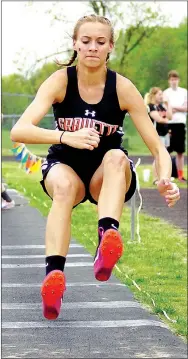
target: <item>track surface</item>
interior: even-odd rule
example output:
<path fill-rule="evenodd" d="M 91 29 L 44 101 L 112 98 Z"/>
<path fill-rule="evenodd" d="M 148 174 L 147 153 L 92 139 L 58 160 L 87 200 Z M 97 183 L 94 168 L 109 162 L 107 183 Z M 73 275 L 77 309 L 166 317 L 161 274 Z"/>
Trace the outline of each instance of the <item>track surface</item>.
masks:
<path fill-rule="evenodd" d="M 160 195 L 158 191 L 154 189 L 141 189 L 141 193 L 143 200 L 142 212 L 144 212 L 152 216 L 159 217 L 167 221 L 171 224 L 182 229 L 187 232 L 187 204 L 188 194 L 187 189 L 180 188 L 180 195 L 181 197 L 174 207 L 170 208 L 166 205 L 164 198 Z M 137 192 L 136 195 L 136 208 L 138 208 L 140 201 Z M 131 204 L 131 200 L 128 203 L 129 207 Z"/>
<path fill-rule="evenodd" d="M 159 320 L 157 316 L 153 315 L 136 301 L 128 288 L 117 280 L 113 275 L 107 283 L 96 282 L 93 273 L 93 260 L 86 250 L 72 239 L 66 266 L 67 288 L 64 298 L 64 306 L 57 321 L 47 321 L 42 317 L 40 294 L 40 286 L 45 273 L 44 262 L 44 236 L 46 219 L 35 209 L 30 207 L 25 199 L 17 193 L 11 192 L 11 196 L 15 199 L 17 206 L 11 210 L 3 211 L 2 216 L 2 339 L 2 358 L 187 358 L 186 344 L 176 336 Z"/>

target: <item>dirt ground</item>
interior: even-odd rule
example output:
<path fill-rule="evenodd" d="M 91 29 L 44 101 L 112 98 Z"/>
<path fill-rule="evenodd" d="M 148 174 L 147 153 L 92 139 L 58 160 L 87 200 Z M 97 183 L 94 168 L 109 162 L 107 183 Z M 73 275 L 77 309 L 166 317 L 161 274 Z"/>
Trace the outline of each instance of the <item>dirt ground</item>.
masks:
<path fill-rule="evenodd" d="M 141 156 L 136 155 L 134 156 L 130 155 L 130 157 L 133 161 L 135 165 L 137 161 L 140 157 L 141 159 L 141 165 L 152 164 L 153 160 L 153 157 L 149 155 Z M 188 162 L 187 160 L 187 156 L 185 154 L 184 158 L 184 162 L 186 166 Z M 172 155 L 172 157 L 175 157 L 175 155 Z"/>
<path fill-rule="evenodd" d="M 143 203 L 142 212 L 146 212 L 148 214 L 152 216 L 159 217 L 182 229 L 187 232 L 187 212 L 188 194 L 187 189 L 180 189 L 180 193 L 181 197 L 180 199 L 173 208 L 168 208 L 164 199 L 160 195 L 157 190 L 153 189 L 141 189 L 141 194 L 143 199 Z M 139 198 L 137 193 L 136 195 L 136 209 L 139 205 Z M 130 200 L 129 203 L 130 206 Z"/>

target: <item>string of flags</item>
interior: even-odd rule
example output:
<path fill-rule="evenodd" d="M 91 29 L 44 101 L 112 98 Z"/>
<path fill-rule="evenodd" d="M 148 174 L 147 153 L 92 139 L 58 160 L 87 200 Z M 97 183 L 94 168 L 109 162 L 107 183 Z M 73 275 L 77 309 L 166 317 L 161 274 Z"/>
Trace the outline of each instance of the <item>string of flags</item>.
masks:
<path fill-rule="evenodd" d="M 24 169 L 28 175 L 29 174 L 30 174 L 38 172 L 41 168 L 42 163 L 45 161 L 45 158 L 40 157 L 35 155 L 29 151 L 25 144 L 16 142 L 14 142 L 13 145 L 12 152 L 13 152 L 15 156 L 17 161 L 20 161 L 20 167 Z"/>

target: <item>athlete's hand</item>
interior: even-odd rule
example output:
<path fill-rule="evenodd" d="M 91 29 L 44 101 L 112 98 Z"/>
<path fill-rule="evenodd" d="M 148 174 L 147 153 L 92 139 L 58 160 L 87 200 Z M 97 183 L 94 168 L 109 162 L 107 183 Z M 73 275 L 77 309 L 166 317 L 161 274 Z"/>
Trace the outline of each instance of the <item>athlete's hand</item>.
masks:
<path fill-rule="evenodd" d="M 97 148 L 100 141 L 99 133 L 96 129 L 92 128 L 83 128 L 79 130 L 74 132 L 68 132 L 64 134 L 62 139 L 63 139 L 66 144 L 72 147 L 80 149 L 85 149 L 92 150 L 95 148 Z"/>
<path fill-rule="evenodd" d="M 180 192 L 178 186 L 174 183 L 172 182 L 168 179 L 163 179 L 157 182 L 157 187 L 160 194 L 165 197 L 165 199 L 168 205 L 168 207 L 173 207 L 175 204 L 180 198 Z"/>

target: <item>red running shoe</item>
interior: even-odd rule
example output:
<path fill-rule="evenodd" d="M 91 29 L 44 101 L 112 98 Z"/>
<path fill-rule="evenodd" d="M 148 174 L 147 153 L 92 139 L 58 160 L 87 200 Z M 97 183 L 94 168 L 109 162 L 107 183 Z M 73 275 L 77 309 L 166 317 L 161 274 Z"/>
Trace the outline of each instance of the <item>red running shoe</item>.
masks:
<path fill-rule="evenodd" d="M 41 287 L 41 291 L 43 310 L 43 314 L 46 319 L 52 320 L 56 319 L 59 315 L 61 307 L 62 299 L 64 292 L 66 289 L 66 283 L 65 276 L 63 272 L 59 270 L 53 270 L 46 276 L 43 282 Z"/>
<path fill-rule="evenodd" d="M 106 281 L 110 278 L 113 268 L 122 255 L 123 253 L 123 242 L 121 236 L 117 230 L 111 229 L 107 229 L 109 230 L 106 230 L 101 240 L 99 247 L 98 247 L 96 256 L 94 262 L 94 270 L 95 278 L 100 281 Z"/>
<path fill-rule="evenodd" d="M 178 178 L 178 181 L 183 183 L 187 183 L 187 178 L 186 180 L 183 176 L 182 178 Z"/>

